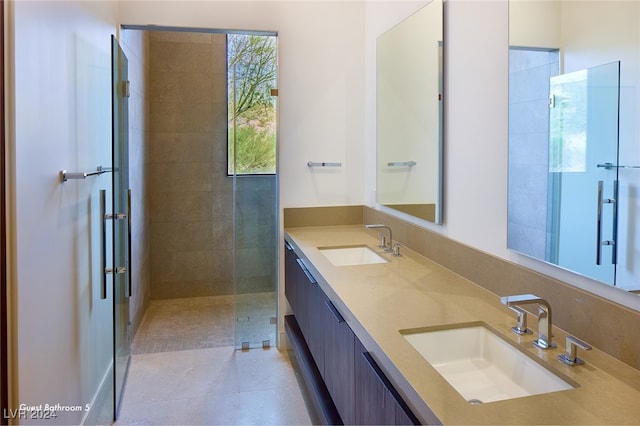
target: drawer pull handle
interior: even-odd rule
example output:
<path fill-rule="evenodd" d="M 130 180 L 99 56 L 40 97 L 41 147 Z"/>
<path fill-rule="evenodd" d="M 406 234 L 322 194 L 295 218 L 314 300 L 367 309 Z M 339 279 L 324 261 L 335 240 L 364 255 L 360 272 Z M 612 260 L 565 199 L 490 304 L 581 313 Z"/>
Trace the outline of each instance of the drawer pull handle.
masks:
<path fill-rule="evenodd" d="M 338 322 L 339 323 L 344 323 L 346 322 L 344 318 L 340 313 L 335 306 L 332 301 L 327 299 L 325 303 L 334 316 Z"/>

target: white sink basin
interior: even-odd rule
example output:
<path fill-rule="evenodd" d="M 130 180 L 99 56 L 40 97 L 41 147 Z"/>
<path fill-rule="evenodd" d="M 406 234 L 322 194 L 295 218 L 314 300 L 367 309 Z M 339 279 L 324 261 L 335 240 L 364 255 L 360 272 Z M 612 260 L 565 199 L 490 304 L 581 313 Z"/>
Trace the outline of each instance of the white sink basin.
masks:
<path fill-rule="evenodd" d="M 318 247 L 322 254 L 335 266 L 345 266 L 370 264 L 385 263 L 388 261 L 367 246 L 363 245 L 353 245 L 349 246 Z"/>
<path fill-rule="evenodd" d="M 576 387 L 544 367 L 512 344 L 493 332 L 482 323 L 472 323 L 445 329 L 439 328 L 426 328 L 400 331 L 404 337 L 447 381 L 466 400 L 473 404 L 484 403 L 533 395 L 572 389 Z"/>

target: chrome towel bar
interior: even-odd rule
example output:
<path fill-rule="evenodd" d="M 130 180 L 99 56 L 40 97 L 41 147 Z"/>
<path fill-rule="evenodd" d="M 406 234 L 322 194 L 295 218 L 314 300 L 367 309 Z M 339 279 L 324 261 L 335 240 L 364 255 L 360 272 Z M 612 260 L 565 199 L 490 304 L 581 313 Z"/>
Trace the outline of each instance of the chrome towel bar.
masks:
<path fill-rule="evenodd" d="M 611 169 L 615 168 L 622 169 L 640 169 L 640 166 L 632 165 L 615 165 L 612 163 L 606 162 L 608 163 L 598 164 L 597 165 L 598 168 L 604 168 L 608 170 Z"/>
<path fill-rule="evenodd" d="M 316 162 L 308 161 L 307 164 L 308 167 L 341 167 L 343 163 L 337 162 Z"/>
<path fill-rule="evenodd" d="M 403 161 L 401 162 L 389 162 L 388 161 L 387 166 L 392 167 L 412 167 L 416 165 L 417 163 L 414 161 Z"/>
<path fill-rule="evenodd" d="M 66 170 L 60 170 L 60 181 L 65 182 L 71 179 L 85 179 L 90 176 L 100 175 L 104 173 L 113 171 L 113 169 L 108 167 L 98 166 L 95 171 L 89 172 L 70 172 Z"/>

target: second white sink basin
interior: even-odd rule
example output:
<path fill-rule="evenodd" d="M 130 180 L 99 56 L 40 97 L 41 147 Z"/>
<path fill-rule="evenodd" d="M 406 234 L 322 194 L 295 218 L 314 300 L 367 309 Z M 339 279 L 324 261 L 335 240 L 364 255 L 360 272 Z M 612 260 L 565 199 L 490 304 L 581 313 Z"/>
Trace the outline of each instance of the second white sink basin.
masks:
<path fill-rule="evenodd" d="M 367 246 L 363 245 L 352 245 L 348 246 L 341 246 L 319 247 L 318 248 L 325 257 L 335 266 L 345 266 L 371 264 L 384 263 L 388 261 Z"/>
<path fill-rule="evenodd" d="M 537 362 L 519 349 L 493 332 L 482 323 L 474 323 L 445 328 L 425 328 L 400 331 L 404 337 L 438 372 L 464 399 L 473 404 L 477 404 L 572 389 L 575 387 Z"/>

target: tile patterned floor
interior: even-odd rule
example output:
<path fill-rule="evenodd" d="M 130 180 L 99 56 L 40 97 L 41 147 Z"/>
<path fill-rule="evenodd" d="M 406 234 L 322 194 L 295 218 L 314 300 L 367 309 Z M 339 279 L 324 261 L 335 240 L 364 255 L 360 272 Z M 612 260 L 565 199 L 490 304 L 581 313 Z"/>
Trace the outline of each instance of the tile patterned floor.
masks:
<path fill-rule="evenodd" d="M 132 357 L 120 415 L 116 425 L 210 425 L 219 424 L 232 425 L 281 424 L 308 425 L 312 423 L 288 353 L 279 351 L 275 348 L 244 351 L 235 350 L 233 344 L 234 326 L 242 328 L 241 334 L 251 337 L 261 336 L 265 329 L 259 330 L 255 324 L 264 324 L 272 314 L 268 308 L 276 301 L 273 294 L 252 294 L 238 300 L 235 309 L 232 296 L 210 297 L 151 301 L 132 345 Z"/>

